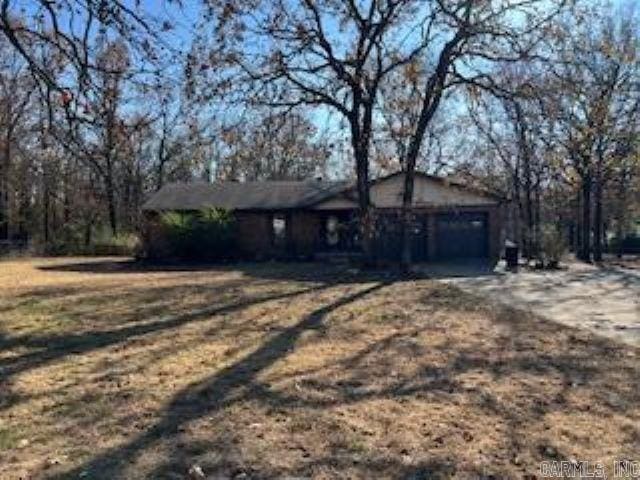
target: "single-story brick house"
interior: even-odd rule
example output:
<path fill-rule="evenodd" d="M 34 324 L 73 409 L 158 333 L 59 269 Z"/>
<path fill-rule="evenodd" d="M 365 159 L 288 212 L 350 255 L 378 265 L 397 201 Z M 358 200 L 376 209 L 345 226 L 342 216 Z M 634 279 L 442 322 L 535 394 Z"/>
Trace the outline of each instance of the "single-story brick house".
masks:
<path fill-rule="evenodd" d="M 223 208 L 233 212 L 237 228 L 239 248 L 244 255 L 252 258 L 287 257 L 305 258 L 358 252 L 358 215 L 357 192 L 353 182 L 339 181 L 308 180 L 304 181 L 274 181 L 199 183 L 169 183 L 153 195 L 143 207 L 146 221 L 143 237 L 148 256 L 162 256 L 157 241 L 159 214 L 168 211 L 196 211 L 209 207 Z M 413 257 L 415 261 L 481 257 L 497 260 L 500 254 L 502 222 L 501 201 L 497 196 L 470 188 L 444 178 L 416 173 L 414 201 Z M 371 200 L 378 213 L 376 252 L 381 259 L 396 260 L 400 257 L 400 212 L 402 201 L 404 174 L 397 173 L 372 181 L 370 190 Z"/>

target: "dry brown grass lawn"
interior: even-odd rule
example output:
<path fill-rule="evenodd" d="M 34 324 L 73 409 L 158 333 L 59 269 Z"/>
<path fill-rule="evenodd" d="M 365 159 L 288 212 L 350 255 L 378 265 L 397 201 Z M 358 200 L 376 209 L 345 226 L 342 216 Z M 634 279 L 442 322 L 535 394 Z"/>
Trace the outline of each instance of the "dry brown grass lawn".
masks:
<path fill-rule="evenodd" d="M 211 478 L 458 478 L 539 476 L 540 461 L 570 459 L 609 463 L 616 459 L 640 459 L 640 368 L 637 350 L 490 304 L 430 280 L 399 281 L 388 278 L 361 277 L 316 265 L 250 265 L 225 268 L 145 270 L 114 262 L 82 259 L 49 260 L 36 259 L 0 262 L 0 478 L 184 479 L 190 467 L 197 464 Z"/>
<path fill-rule="evenodd" d="M 616 256 L 611 255 L 607 257 L 603 263 L 606 266 L 623 267 L 632 270 L 640 270 L 640 255 L 627 255 L 619 260 Z"/>

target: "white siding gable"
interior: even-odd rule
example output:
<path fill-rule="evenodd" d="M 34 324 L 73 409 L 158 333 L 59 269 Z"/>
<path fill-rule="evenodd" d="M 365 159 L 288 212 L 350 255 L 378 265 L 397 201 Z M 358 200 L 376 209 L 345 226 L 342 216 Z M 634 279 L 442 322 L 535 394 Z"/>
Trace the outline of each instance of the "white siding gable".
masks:
<path fill-rule="evenodd" d="M 465 206 L 475 206 L 494 205 L 498 203 L 496 199 L 473 192 L 462 187 L 449 184 L 442 180 L 433 179 L 423 175 L 417 174 L 415 178 L 414 191 L 414 206 L 418 207 Z M 378 208 L 400 208 L 402 204 L 402 199 L 404 188 L 404 175 L 394 175 L 373 184 L 370 191 L 372 203 Z"/>

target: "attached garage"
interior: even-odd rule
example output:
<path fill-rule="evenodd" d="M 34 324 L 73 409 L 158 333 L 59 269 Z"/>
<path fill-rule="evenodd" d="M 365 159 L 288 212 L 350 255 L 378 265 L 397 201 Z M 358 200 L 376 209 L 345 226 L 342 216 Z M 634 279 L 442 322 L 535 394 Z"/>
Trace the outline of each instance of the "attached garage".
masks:
<path fill-rule="evenodd" d="M 464 186 L 452 181 L 423 174 L 416 174 L 413 199 L 413 213 L 419 220 L 413 233 L 413 258 L 415 262 L 481 258 L 498 259 L 500 254 L 501 234 L 501 200 L 496 196 Z M 404 187 L 404 175 L 398 174 L 375 181 L 371 188 L 372 203 L 381 211 L 380 215 L 390 212 L 397 212 L 401 210 Z M 399 258 L 401 248 L 393 247 L 398 244 L 390 238 L 385 249 L 386 254 Z M 399 216 L 396 227 L 400 228 Z"/>
<path fill-rule="evenodd" d="M 238 249 L 249 258 L 303 258 L 359 255 L 361 251 L 358 196 L 356 186 L 350 181 L 271 181 L 176 184 L 166 185 L 145 204 L 146 227 L 143 236 L 148 256 L 162 256 L 161 213 L 168 211 L 196 212 L 204 208 L 222 208 L 233 212 L 238 235 Z M 412 209 L 414 220 L 411 231 L 412 259 L 416 262 L 477 258 L 499 259 L 501 243 L 501 202 L 499 198 L 444 178 L 416 173 Z M 376 226 L 375 256 L 380 260 L 399 261 L 402 253 L 402 211 L 405 182 L 404 174 L 399 173 L 373 180 L 370 185 L 370 201 L 375 210 Z"/>
<path fill-rule="evenodd" d="M 484 212 L 457 212 L 455 213 L 441 213 L 436 216 L 436 256 L 440 259 L 469 258 L 485 258 L 489 256 L 489 239 L 488 214 Z"/>

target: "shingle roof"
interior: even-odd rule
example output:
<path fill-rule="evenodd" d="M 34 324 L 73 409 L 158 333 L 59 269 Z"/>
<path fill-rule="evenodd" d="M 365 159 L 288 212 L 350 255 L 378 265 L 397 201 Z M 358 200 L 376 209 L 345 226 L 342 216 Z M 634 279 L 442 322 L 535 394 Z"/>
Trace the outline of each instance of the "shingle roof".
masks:
<path fill-rule="evenodd" d="M 309 206 L 321 201 L 349 188 L 353 184 L 345 181 L 325 181 L 309 180 L 307 181 L 265 181 L 243 182 L 220 182 L 212 184 L 203 182 L 167 184 L 152 196 L 143 206 L 143 210 L 157 211 L 174 210 L 198 210 L 203 208 L 212 207 L 224 208 L 230 210 L 272 210 L 298 208 Z"/>

